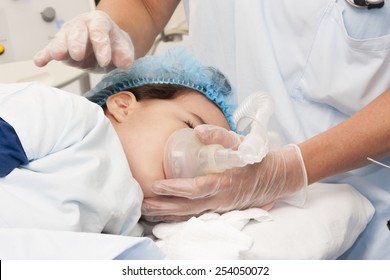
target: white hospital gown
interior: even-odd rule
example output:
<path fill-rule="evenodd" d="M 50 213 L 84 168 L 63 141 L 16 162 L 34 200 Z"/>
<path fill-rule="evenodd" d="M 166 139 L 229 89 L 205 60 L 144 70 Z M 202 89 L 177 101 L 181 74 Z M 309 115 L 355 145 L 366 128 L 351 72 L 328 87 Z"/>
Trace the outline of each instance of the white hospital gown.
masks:
<path fill-rule="evenodd" d="M 189 44 L 195 53 L 204 63 L 216 66 L 230 79 L 240 101 L 253 92 L 260 90 L 271 94 L 275 101 L 275 112 L 270 127 L 284 138 L 285 143 L 299 143 L 336 125 L 358 111 L 372 100 L 390 87 L 390 5 L 387 1 L 383 9 L 356 9 L 347 4 L 345 0 L 265 0 L 261 1 L 257 0 L 184 0 L 189 26 Z M 390 234 L 386 224 L 390 217 L 390 171 L 377 166 L 371 166 L 343 174 L 327 181 L 352 184 L 374 204 L 376 212 L 371 222 L 352 248 L 342 257 L 356 259 L 390 259 Z M 384 163 L 390 163 L 389 157 Z"/>
<path fill-rule="evenodd" d="M 0 116 L 14 128 L 21 142 L 30 164 L 16 168 L 8 176 L 0 178 L 0 228 L 28 228 L 99 233 L 99 232 L 126 235 L 140 235 L 137 223 L 141 215 L 140 211 L 143 195 L 138 183 L 133 178 L 120 142 L 112 126 L 100 107 L 84 98 L 38 83 L 24 83 L 20 84 L 0 84 Z"/>

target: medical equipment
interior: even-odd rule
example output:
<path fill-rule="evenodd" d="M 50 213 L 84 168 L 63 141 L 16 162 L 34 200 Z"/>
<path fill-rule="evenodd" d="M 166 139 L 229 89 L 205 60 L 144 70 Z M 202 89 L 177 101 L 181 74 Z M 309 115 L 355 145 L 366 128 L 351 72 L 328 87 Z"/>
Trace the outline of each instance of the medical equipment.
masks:
<path fill-rule="evenodd" d="M 383 167 L 390 169 L 390 166 L 375 160 L 369 157 L 367 157 L 367 161 L 368 160 Z"/>
<path fill-rule="evenodd" d="M 165 173 L 168 178 L 177 178 L 194 177 L 211 173 L 219 173 L 231 168 L 243 166 L 261 161 L 268 152 L 268 146 L 267 127 L 269 119 L 273 111 L 273 104 L 271 99 L 268 95 L 261 93 L 256 93 L 247 97 L 233 115 L 233 120 L 238 128 L 242 127 L 245 133 L 249 132 L 236 151 L 218 144 L 208 145 L 203 145 L 196 137 L 193 130 L 189 128 L 184 128 L 173 133 L 166 144 L 164 160 L 164 169 Z"/>
<path fill-rule="evenodd" d="M 368 9 L 377 8 L 381 8 L 384 6 L 385 2 L 384 0 L 346 0 L 349 4 L 355 7 L 362 8 L 367 7 Z"/>
<path fill-rule="evenodd" d="M 35 53 L 44 47 L 53 38 L 64 22 L 80 14 L 91 10 L 95 8 L 95 4 L 93 0 L 86 0 L 82 1 L 78 0 L 59 1 L 41 0 L 0 0 L 0 64 L 32 59 Z"/>

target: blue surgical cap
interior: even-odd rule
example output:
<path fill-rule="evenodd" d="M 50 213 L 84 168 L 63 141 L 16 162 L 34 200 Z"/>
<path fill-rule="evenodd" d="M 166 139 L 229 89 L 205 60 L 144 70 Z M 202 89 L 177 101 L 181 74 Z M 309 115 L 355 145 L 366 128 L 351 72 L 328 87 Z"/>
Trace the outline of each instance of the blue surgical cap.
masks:
<path fill-rule="evenodd" d="M 235 126 L 233 120 L 233 112 L 235 108 L 235 104 L 231 85 L 225 76 L 218 69 L 208 66 L 202 65 L 193 55 L 188 49 L 181 47 L 176 47 L 169 50 L 163 55 L 149 55 L 136 60 L 129 69 L 116 69 L 106 74 L 100 82 L 92 89 L 85 94 L 85 97 L 101 106 L 105 104 L 108 97 L 121 91 L 145 85 L 156 84 L 170 84 L 183 86 L 197 91 L 203 94 L 220 108 L 225 116 L 232 130 L 234 130 Z"/>

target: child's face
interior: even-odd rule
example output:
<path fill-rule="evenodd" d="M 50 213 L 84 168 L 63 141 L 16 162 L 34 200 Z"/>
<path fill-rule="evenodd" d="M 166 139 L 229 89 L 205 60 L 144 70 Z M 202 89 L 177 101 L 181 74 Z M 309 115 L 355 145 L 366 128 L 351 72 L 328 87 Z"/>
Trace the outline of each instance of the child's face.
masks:
<path fill-rule="evenodd" d="M 110 97 L 107 101 L 107 107 L 106 114 L 113 125 L 121 141 L 131 169 L 133 176 L 140 184 L 146 198 L 153 195 L 150 189 L 153 182 L 157 180 L 166 179 L 163 168 L 164 149 L 166 142 L 172 133 L 179 129 L 187 127 L 194 127 L 201 124 L 210 124 L 219 126 L 229 129 L 229 125 L 220 109 L 203 95 L 195 91 L 189 90 L 178 95 L 173 99 L 166 100 L 156 99 L 137 101 L 132 93 L 128 92 L 121 92 Z"/>

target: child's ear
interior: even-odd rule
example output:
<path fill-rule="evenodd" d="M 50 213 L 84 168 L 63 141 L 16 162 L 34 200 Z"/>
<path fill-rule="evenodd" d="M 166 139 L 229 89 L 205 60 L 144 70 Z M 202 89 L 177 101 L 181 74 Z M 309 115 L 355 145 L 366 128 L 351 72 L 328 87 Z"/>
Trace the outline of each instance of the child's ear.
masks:
<path fill-rule="evenodd" d="M 136 106 L 138 103 L 134 94 L 128 91 L 123 91 L 112 95 L 107 99 L 106 103 L 107 109 L 114 118 L 120 123 L 124 121 L 129 115 Z"/>

